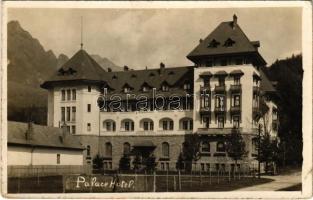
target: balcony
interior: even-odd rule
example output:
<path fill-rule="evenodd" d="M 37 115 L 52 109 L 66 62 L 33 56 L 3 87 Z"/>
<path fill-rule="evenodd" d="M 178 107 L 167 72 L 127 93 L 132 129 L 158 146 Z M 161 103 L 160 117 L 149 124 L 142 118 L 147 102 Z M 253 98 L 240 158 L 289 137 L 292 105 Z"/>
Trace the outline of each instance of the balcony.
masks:
<path fill-rule="evenodd" d="M 260 117 L 260 111 L 259 107 L 255 107 L 255 105 L 252 109 L 253 114 L 253 118 L 255 119 L 259 117 Z"/>
<path fill-rule="evenodd" d="M 225 85 L 216 85 L 215 88 L 215 93 L 225 93 Z"/>
<path fill-rule="evenodd" d="M 206 93 L 210 93 L 211 89 L 210 85 L 205 85 L 207 86 L 200 86 L 200 91 L 202 94 L 205 90 Z"/>
<path fill-rule="evenodd" d="M 241 107 L 239 106 L 233 106 L 230 108 L 230 112 L 233 114 L 240 113 L 241 111 Z"/>
<path fill-rule="evenodd" d="M 237 85 L 232 85 L 230 86 L 230 90 L 232 93 L 241 92 L 241 84 Z"/>
<path fill-rule="evenodd" d="M 211 112 L 211 111 L 210 107 L 201 107 L 200 110 L 200 114 L 205 115 L 206 114 L 210 114 Z"/>
<path fill-rule="evenodd" d="M 217 113 L 225 113 L 226 112 L 226 108 L 224 107 L 215 107 L 215 108 L 214 112 Z"/>
<path fill-rule="evenodd" d="M 198 128 L 197 131 L 198 134 L 207 135 L 217 136 L 220 135 L 226 135 L 231 134 L 233 128 Z M 238 128 L 240 129 L 238 130 L 242 132 L 242 128 Z"/>

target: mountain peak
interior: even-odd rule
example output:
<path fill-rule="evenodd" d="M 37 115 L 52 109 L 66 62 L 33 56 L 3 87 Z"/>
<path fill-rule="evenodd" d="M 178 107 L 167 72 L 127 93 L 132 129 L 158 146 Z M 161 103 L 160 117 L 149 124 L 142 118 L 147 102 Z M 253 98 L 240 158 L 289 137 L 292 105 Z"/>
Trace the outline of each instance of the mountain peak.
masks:
<path fill-rule="evenodd" d="M 123 69 L 123 68 L 117 65 L 108 59 L 108 58 L 100 56 L 101 55 L 94 54 L 90 56 L 106 71 L 108 71 L 108 67 L 109 68 L 113 71 L 122 71 Z"/>

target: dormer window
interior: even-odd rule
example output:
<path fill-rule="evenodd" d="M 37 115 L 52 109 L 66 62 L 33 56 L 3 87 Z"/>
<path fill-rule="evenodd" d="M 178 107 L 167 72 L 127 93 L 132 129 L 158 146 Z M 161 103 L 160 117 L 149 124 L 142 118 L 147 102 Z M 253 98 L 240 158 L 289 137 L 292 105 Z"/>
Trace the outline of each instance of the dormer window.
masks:
<path fill-rule="evenodd" d="M 161 89 L 162 89 L 163 92 L 168 91 L 169 91 L 169 89 L 168 85 L 164 84 L 163 84 Z"/>
<path fill-rule="evenodd" d="M 147 92 L 152 88 L 148 83 L 144 82 L 141 87 L 141 88 L 143 92 Z"/>
<path fill-rule="evenodd" d="M 124 87 L 124 93 L 129 93 L 130 92 L 130 88 L 128 87 Z"/>
<path fill-rule="evenodd" d="M 173 75 L 176 74 L 172 71 L 171 71 L 167 74 L 169 75 Z"/>
<path fill-rule="evenodd" d="M 154 73 L 150 73 L 149 75 L 150 77 L 154 77 L 156 75 Z"/>
<path fill-rule="evenodd" d="M 124 93 L 128 93 L 132 91 L 130 90 L 134 89 L 126 83 L 123 87 L 123 91 Z"/>
<path fill-rule="evenodd" d="M 220 42 L 219 42 L 214 39 L 209 43 L 208 47 L 215 48 L 219 45 L 220 45 Z"/>
<path fill-rule="evenodd" d="M 186 84 L 185 82 L 183 86 L 184 90 L 190 90 L 191 88 L 191 84 L 188 82 L 186 82 Z"/>
<path fill-rule="evenodd" d="M 149 90 L 148 87 L 144 86 L 143 85 L 142 90 L 143 92 L 147 92 Z"/>
<path fill-rule="evenodd" d="M 136 78 L 138 76 L 134 74 L 133 75 L 132 73 L 131 78 Z"/>
<path fill-rule="evenodd" d="M 230 38 L 229 38 L 225 41 L 224 46 L 227 47 L 232 47 L 235 43 L 235 41 Z"/>
<path fill-rule="evenodd" d="M 116 78 L 118 77 L 114 75 L 112 78 L 114 80 L 118 79 Z"/>

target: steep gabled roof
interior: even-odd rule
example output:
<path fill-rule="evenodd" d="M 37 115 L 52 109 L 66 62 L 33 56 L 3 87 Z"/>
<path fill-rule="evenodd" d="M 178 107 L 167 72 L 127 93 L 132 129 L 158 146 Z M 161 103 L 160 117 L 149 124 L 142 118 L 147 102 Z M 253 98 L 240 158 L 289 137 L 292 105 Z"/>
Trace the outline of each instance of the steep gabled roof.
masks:
<path fill-rule="evenodd" d="M 200 40 L 200 42 L 187 56 L 188 59 L 193 60 L 197 57 L 202 56 L 212 56 L 230 54 L 236 54 L 249 53 L 256 54 L 258 58 L 264 64 L 266 64 L 264 60 L 258 52 L 259 42 L 255 41 L 251 42 L 245 34 L 237 23 L 233 21 L 226 21 L 228 22 L 223 22 L 216 27 L 204 40 Z M 230 43 L 232 45 L 226 45 Z"/>
<path fill-rule="evenodd" d="M 261 80 L 260 87 L 261 91 L 264 91 L 266 93 L 275 93 L 276 91 L 276 90 L 272 84 L 272 83 L 262 69 L 259 70 Z"/>
<path fill-rule="evenodd" d="M 8 139 L 7 141 L 9 145 L 14 145 L 33 146 L 51 148 L 59 148 L 72 149 L 83 150 L 84 148 L 79 141 L 80 140 L 76 137 L 67 133 L 64 138 L 63 132 L 64 131 L 60 128 L 38 125 L 32 124 L 33 130 L 31 139 L 26 139 L 25 135 L 28 129 L 28 124 L 26 123 L 17 122 L 9 121 L 8 124 Z"/>
<path fill-rule="evenodd" d="M 62 66 L 53 76 L 41 86 L 45 88 L 50 84 L 57 81 L 63 81 L 80 80 L 97 81 L 101 80 L 102 75 L 106 72 L 105 71 L 85 50 L 81 49 Z"/>
<path fill-rule="evenodd" d="M 159 69 L 161 68 L 127 71 L 111 72 L 107 72 L 102 76 L 102 80 L 107 83 L 110 87 L 114 89 L 110 94 L 120 94 L 120 92 L 127 83 L 129 85 L 134 89 L 130 92 L 133 94 L 142 94 L 142 84 L 146 84 L 153 88 L 160 90 L 162 84 L 166 82 L 170 87 L 170 91 L 181 90 L 179 85 L 182 85 L 184 80 L 190 80 L 192 83 L 193 77 L 193 66 L 188 67 L 181 67 L 167 68 Z M 135 74 L 137 76 L 134 78 L 130 78 Z M 151 76 L 152 73 L 155 76 Z M 114 79 L 111 77 L 117 77 Z"/>
<path fill-rule="evenodd" d="M 229 22 L 223 22 L 201 42 L 199 44 L 196 48 L 189 53 L 187 57 L 207 55 L 214 55 L 231 53 L 254 52 L 256 51 L 256 49 L 244 33 L 238 24 L 233 29 L 233 22 L 231 21 Z M 235 42 L 234 43 L 231 47 L 227 47 L 223 44 L 230 39 Z M 212 41 L 217 41 L 215 42 L 221 43 L 215 47 L 211 47 L 209 46 Z"/>

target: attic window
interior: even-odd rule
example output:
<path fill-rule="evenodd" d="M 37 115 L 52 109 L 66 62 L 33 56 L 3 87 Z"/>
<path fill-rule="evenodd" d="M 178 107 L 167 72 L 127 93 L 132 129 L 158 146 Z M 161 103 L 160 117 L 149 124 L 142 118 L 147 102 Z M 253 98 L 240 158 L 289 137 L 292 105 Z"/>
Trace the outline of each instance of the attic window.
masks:
<path fill-rule="evenodd" d="M 154 73 L 150 73 L 149 75 L 150 77 L 154 77 L 156 75 Z"/>
<path fill-rule="evenodd" d="M 142 89 L 143 92 L 145 92 L 149 91 L 149 87 L 145 86 L 143 86 Z"/>
<path fill-rule="evenodd" d="M 111 78 L 115 80 L 116 78 L 117 80 L 117 75 L 116 77 L 115 75 Z"/>
<path fill-rule="evenodd" d="M 124 87 L 124 93 L 129 93 L 130 92 L 130 88 L 128 87 Z"/>
<path fill-rule="evenodd" d="M 191 88 L 191 84 L 189 82 L 185 82 L 183 86 L 184 90 L 190 90 Z"/>
<path fill-rule="evenodd" d="M 129 93 L 130 92 L 132 88 L 127 84 L 125 84 L 123 88 L 123 92 L 125 93 Z"/>
<path fill-rule="evenodd" d="M 64 70 L 63 68 L 59 69 L 58 74 L 59 75 L 71 75 L 76 73 L 77 71 L 71 68 L 67 69 L 69 70 Z"/>
<path fill-rule="evenodd" d="M 229 38 L 225 41 L 224 46 L 227 47 L 232 47 L 233 45 L 234 43 L 235 45 L 235 41 L 230 38 Z"/>
<path fill-rule="evenodd" d="M 220 45 L 220 42 L 219 42 L 214 39 L 209 43 L 208 47 L 215 48 L 219 45 Z"/>
<path fill-rule="evenodd" d="M 131 78 L 136 78 L 138 76 L 134 74 L 133 75 L 132 73 Z"/>
<path fill-rule="evenodd" d="M 165 83 L 163 83 L 161 87 L 161 90 L 164 92 L 169 91 L 169 86 Z"/>

